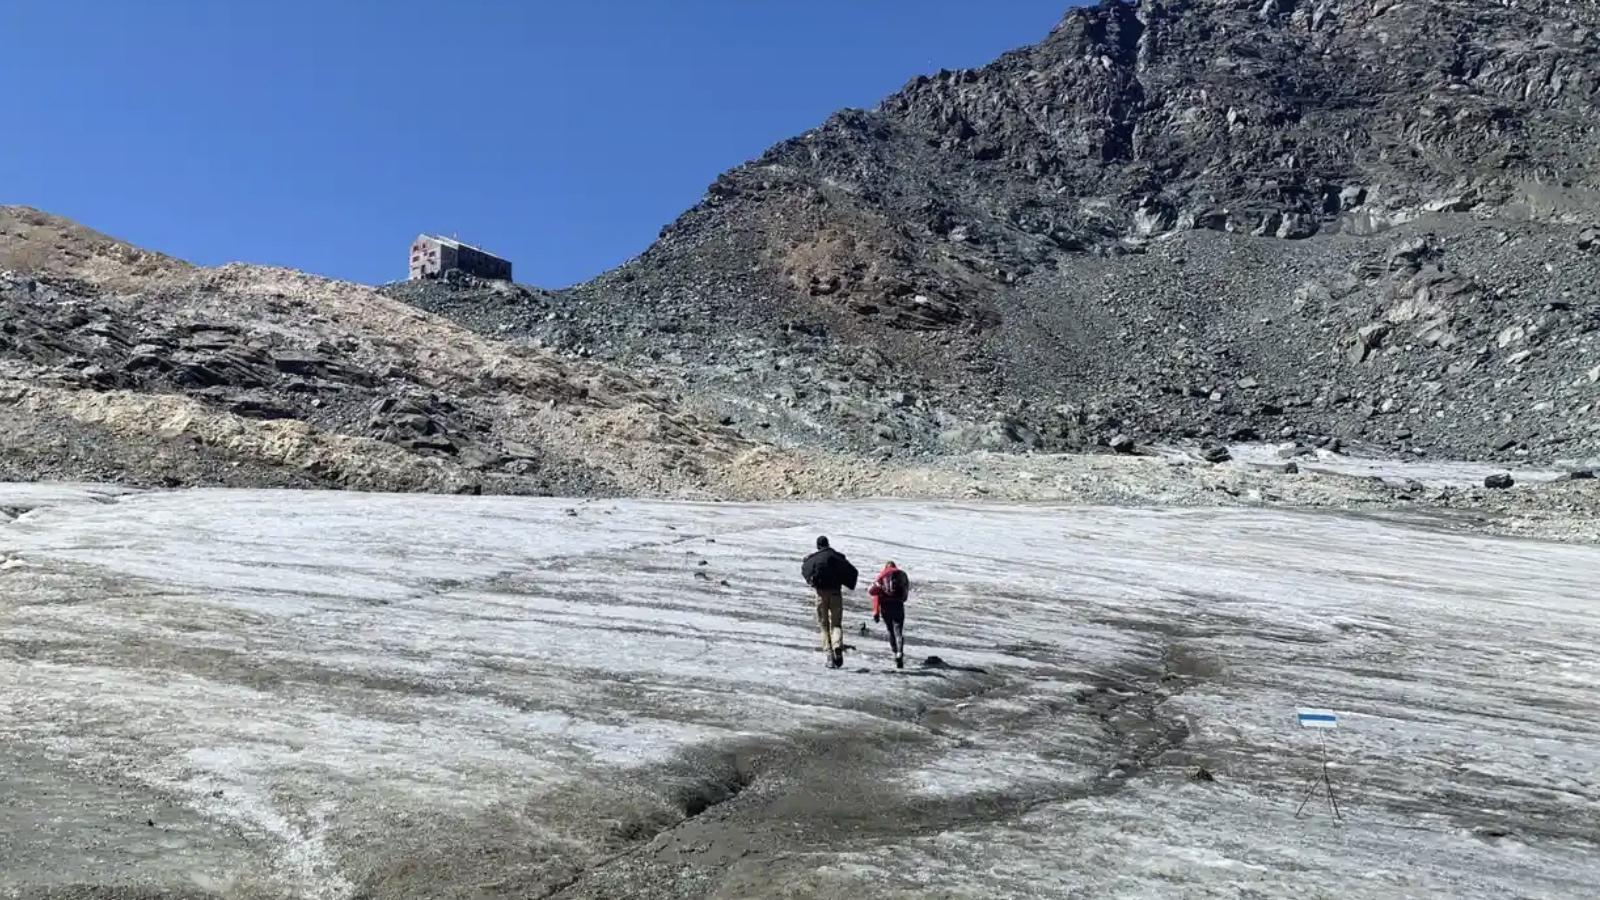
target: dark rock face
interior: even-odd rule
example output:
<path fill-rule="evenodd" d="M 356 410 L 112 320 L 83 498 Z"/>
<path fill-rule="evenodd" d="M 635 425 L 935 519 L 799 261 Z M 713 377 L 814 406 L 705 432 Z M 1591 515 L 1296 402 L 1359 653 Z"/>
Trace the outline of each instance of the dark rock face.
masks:
<path fill-rule="evenodd" d="M 887 443 L 925 450 L 969 444 L 986 423 L 1005 423 L 979 443 L 1052 448 L 1104 445 L 1116 434 L 1134 440 L 1223 439 L 1242 431 L 1479 457 L 1594 452 L 1597 344 L 1600 229 L 1600 12 L 1594 4 L 1541 0 L 1148 0 L 1071 11 L 1046 39 L 980 68 L 919 77 L 871 111 L 848 110 L 724 176 L 638 260 L 566 293 L 487 294 L 483 287 L 439 285 L 423 304 L 487 332 L 530 336 L 551 347 L 683 374 L 690 390 L 788 439 L 870 448 Z"/>

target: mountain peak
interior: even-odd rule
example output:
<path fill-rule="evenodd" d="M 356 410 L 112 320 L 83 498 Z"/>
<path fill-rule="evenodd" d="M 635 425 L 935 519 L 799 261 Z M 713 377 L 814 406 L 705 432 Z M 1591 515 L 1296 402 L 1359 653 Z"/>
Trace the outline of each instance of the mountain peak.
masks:
<path fill-rule="evenodd" d="M 1195 437 L 1259 434 L 1369 440 L 1401 448 L 1421 439 L 1446 452 L 1478 456 L 1586 435 L 1578 402 L 1556 423 L 1505 430 L 1440 424 L 1437 398 L 1483 394 L 1501 332 L 1510 327 L 1585 331 L 1588 312 L 1558 309 L 1559 327 L 1506 303 L 1506 298 L 1580 293 L 1594 258 L 1569 255 L 1600 215 L 1600 18 L 1594 4 L 1460 0 L 1150 0 L 1073 8 L 1044 40 L 979 67 L 918 76 L 870 110 L 846 110 L 724 175 L 637 260 L 573 292 L 580 301 L 558 324 L 498 323 L 624 359 L 701 358 L 715 382 L 732 346 L 786 360 L 801 352 L 817 372 L 809 386 L 779 374 L 711 386 L 763 407 L 796 391 L 795 439 L 942 448 L 968 442 L 957 422 L 993 416 L 984 433 L 1001 446 L 1077 446 L 1125 431 Z M 925 410 L 870 401 L 840 422 L 816 386 L 860 385 L 859 359 L 882 360 L 872 377 L 884 397 L 929 396 Z M 1232 378 L 1278 386 L 1251 403 L 1183 401 Z M 1366 402 L 1332 403 L 1339 396 L 1407 410 L 1407 425 L 1376 435 Z M 1550 367 L 1543 377 L 1570 382 L 1577 358 L 1537 362 L 1537 351 L 1514 364 Z M 1406 333 L 1396 347 L 1369 348 L 1357 333 L 1371 325 Z M 1524 414 L 1510 399 L 1487 403 L 1492 419 Z"/>

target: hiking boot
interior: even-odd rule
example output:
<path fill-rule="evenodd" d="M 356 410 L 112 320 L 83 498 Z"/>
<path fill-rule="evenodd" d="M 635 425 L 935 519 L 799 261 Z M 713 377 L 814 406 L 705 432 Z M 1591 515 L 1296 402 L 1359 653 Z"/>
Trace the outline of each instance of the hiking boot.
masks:
<path fill-rule="evenodd" d="M 895 664 L 897 669 L 904 669 L 904 656 L 898 653 L 895 657 Z"/>
<path fill-rule="evenodd" d="M 844 663 L 844 655 L 843 650 L 835 650 L 832 659 L 833 660 L 832 664 L 834 668 L 841 668 Z"/>

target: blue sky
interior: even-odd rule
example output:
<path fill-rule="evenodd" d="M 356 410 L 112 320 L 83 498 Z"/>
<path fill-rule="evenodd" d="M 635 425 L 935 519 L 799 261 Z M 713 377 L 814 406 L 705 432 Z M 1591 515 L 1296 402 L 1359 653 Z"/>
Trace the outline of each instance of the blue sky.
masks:
<path fill-rule="evenodd" d="M 8 0 L 0 5 L 0 123 L 0 202 L 34 205 L 145 246 L 206 264 L 238 260 L 273 263 L 370 283 L 403 277 L 407 244 L 419 230 L 452 233 L 513 258 L 519 280 L 554 288 L 590 277 L 644 250 L 662 226 L 696 201 L 716 175 L 847 106 L 870 106 L 918 73 L 978 65 L 1009 49 L 1043 38 L 1070 0 L 505 0 L 344 0 L 256 2 L 241 0 Z"/>

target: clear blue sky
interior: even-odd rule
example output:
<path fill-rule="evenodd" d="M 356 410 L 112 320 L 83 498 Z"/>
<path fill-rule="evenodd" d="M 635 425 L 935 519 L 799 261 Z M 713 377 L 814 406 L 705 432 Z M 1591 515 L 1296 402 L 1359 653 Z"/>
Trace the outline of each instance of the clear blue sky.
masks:
<path fill-rule="evenodd" d="M 722 172 L 846 106 L 870 106 L 918 73 L 983 64 L 1001 52 L 1042 38 L 1073 2 L 1064 0 L 448 0 L 3 0 L 0 4 L 0 123 L 0 202 L 37 206 L 145 246 L 209 265 L 234 260 L 273 263 L 370 283 L 403 277 L 407 243 L 419 230 L 452 233 L 513 258 L 519 280 L 555 288 L 595 275 L 640 252 Z"/>

